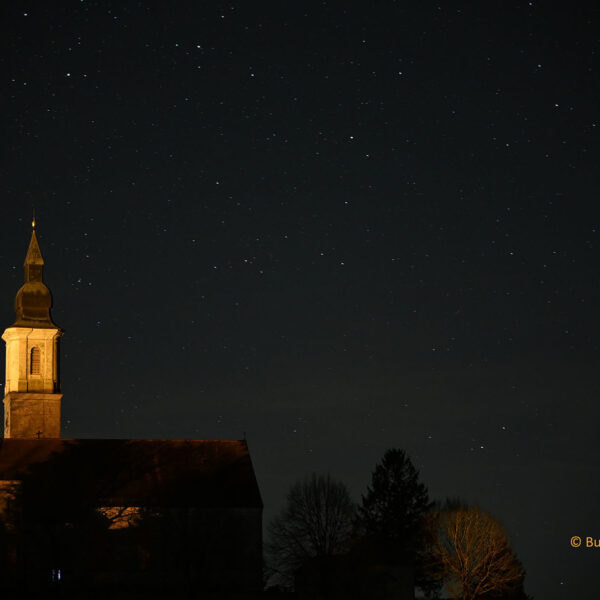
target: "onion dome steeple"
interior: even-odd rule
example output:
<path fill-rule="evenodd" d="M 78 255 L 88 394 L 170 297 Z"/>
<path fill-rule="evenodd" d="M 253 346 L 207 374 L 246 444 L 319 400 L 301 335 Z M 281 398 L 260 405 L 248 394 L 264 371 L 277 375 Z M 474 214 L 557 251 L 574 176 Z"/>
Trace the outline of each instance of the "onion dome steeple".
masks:
<path fill-rule="evenodd" d="M 25 277 L 25 283 L 18 291 L 15 300 L 16 321 L 12 326 L 17 327 L 48 328 L 57 328 L 51 318 L 50 311 L 52 304 L 52 296 L 49 289 L 43 282 L 43 271 L 44 261 L 41 253 L 36 234 L 36 222 L 34 217 L 32 224 L 32 235 L 24 265 Z"/>

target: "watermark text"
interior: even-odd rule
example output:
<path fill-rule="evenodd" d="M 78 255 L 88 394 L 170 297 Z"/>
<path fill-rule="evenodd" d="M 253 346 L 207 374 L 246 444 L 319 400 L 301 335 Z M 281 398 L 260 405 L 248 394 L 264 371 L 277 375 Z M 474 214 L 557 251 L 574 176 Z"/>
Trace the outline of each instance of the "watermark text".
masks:
<path fill-rule="evenodd" d="M 570 540 L 570 545 L 574 548 L 584 547 L 587 548 L 600 548 L 600 538 L 595 538 L 591 536 L 582 537 L 578 536 L 572 536 Z"/>

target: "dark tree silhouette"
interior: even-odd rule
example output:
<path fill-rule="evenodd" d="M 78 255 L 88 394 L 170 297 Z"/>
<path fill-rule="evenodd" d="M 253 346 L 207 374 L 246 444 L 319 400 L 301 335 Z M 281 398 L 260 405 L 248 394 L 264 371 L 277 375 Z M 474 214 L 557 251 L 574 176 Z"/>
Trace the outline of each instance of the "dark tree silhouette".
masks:
<path fill-rule="evenodd" d="M 428 522 L 431 535 L 430 564 L 437 572 L 442 571 L 445 585 L 452 598 L 463 600 L 526 598 L 523 589 L 524 569 L 510 548 L 506 534 L 501 524 L 488 513 L 476 507 L 459 506 L 445 510 L 433 511 Z"/>
<path fill-rule="evenodd" d="M 358 528 L 362 535 L 363 543 L 371 546 L 371 553 L 374 559 L 392 564 L 404 563 L 413 565 L 415 569 L 415 584 L 428 594 L 433 593 L 441 586 L 439 580 L 431 576 L 434 571 L 422 569 L 424 538 L 424 518 L 433 505 L 429 498 L 426 486 L 419 481 L 419 473 L 405 452 L 399 449 L 389 449 L 385 453 L 381 462 L 377 464 L 372 475 L 372 480 L 358 510 Z"/>
<path fill-rule="evenodd" d="M 312 473 L 312 476 L 292 486 L 287 496 L 286 505 L 280 514 L 271 521 L 268 528 L 268 540 L 265 548 L 270 577 L 288 586 L 293 585 L 293 578 L 298 569 L 310 559 L 333 556 L 345 552 L 350 537 L 355 513 L 355 509 L 346 486 L 328 476 L 318 476 Z"/>

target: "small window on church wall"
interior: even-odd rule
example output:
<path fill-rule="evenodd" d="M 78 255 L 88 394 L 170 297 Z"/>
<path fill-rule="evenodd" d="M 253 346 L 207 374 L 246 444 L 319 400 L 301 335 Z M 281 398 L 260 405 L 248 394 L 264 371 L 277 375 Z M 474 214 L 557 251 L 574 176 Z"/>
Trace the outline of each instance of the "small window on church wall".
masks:
<path fill-rule="evenodd" d="M 30 366 L 30 373 L 38 375 L 40 374 L 41 362 L 41 351 L 39 347 L 35 347 L 31 349 Z"/>

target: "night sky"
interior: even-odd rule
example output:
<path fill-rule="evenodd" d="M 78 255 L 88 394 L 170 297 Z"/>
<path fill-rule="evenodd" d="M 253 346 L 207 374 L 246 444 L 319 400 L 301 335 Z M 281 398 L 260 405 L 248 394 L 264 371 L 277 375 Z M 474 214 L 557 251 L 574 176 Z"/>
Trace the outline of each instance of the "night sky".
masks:
<path fill-rule="evenodd" d="M 66 331 L 61 345 L 64 437 L 238 439 L 247 437 L 269 520 L 281 507 L 290 484 L 314 470 L 346 481 L 357 502 L 386 447 L 401 447 L 409 453 L 434 499 L 459 496 L 490 511 L 502 521 L 527 572 L 526 591 L 540 600 L 595 598 L 600 549 L 570 548 L 571 535 L 600 537 L 599 359 L 600 314 L 599 261 L 600 12 L 593 3 L 483 2 L 81 2 L 2 3 L 0 40 L 2 151 L 0 171 L 3 234 L 0 243 L 0 322 L 9 327 L 30 234 L 31 209 L 35 207 L 46 282 L 54 294 L 53 320 Z"/>

